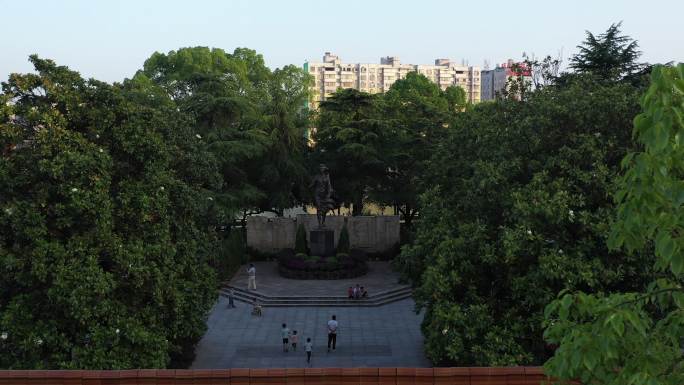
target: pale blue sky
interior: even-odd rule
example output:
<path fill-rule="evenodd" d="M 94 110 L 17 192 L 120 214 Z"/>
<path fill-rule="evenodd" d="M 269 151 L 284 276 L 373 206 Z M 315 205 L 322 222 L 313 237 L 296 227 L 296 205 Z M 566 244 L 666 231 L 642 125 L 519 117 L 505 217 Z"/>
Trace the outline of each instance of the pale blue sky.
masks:
<path fill-rule="evenodd" d="M 585 29 L 599 34 L 613 22 L 623 21 L 623 31 L 639 41 L 645 62 L 684 61 L 684 0 L 592 0 L 541 1 L 537 0 L 482 1 L 384 0 L 291 1 L 243 0 L 228 1 L 184 0 L 80 0 L 62 1 L 0 0 L 0 80 L 6 80 L 9 72 L 29 72 L 28 54 L 35 53 L 77 70 L 85 76 L 107 81 L 116 81 L 132 75 L 154 51 L 166 52 L 181 47 L 201 45 L 232 50 L 236 47 L 250 47 L 263 55 L 267 64 L 273 68 L 292 63 L 300 65 L 306 60 L 319 61 L 324 51 L 335 52 L 346 62 L 378 62 L 381 56 L 394 55 L 406 63 L 426 64 L 441 56 L 482 66 L 485 59 L 493 64 L 510 58 L 519 59 L 523 51 L 537 56 L 556 55 L 562 48 L 566 62 L 584 38 Z"/>

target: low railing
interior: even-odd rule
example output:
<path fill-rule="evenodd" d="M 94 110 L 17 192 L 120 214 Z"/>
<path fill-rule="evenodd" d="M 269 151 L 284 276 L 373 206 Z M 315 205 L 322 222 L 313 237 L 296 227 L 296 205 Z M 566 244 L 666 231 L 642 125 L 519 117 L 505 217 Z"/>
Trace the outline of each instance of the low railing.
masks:
<path fill-rule="evenodd" d="M 0 385 L 141 385 L 192 384 L 196 385 L 299 384 L 390 384 L 394 385 L 407 384 L 500 385 L 541 385 L 549 381 L 540 367 L 457 367 L 453 368 L 303 368 L 269 369 L 179 370 L 117 370 L 113 371 L 83 370 L 54 371 L 40 370 L 12 370 L 0 371 Z"/>

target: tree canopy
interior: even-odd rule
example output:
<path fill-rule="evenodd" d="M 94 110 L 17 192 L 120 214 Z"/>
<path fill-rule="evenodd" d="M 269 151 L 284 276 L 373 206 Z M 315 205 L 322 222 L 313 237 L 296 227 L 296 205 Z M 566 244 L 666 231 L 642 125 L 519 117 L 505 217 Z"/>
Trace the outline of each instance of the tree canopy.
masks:
<path fill-rule="evenodd" d="M 192 47 L 169 52 L 168 54 L 155 53 L 146 61 L 143 69 L 135 76 L 148 78 L 167 91 L 181 110 L 192 117 L 199 133 L 205 140 L 208 149 L 219 162 L 224 184 L 217 196 L 217 204 L 227 222 L 237 213 L 272 211 L 278 213 L 295 205 L 301 198 L 299 188 L 303 183 L 305 173 L 303 157 L 306 151 L 306 134 L 308 127 L 308 112 L 304 106 L 309 97 L 310 75 L 293 65 L 272 71 L 265 66 L 262 56 L 251 50 L 239 47 L 231 55 L 222 50 L 203 47 Z"/>
<path fill-rule="evenodd" d="M 485 365 L 483 366 L 541 364 L 553 353 L 542 337 L 543 308 L 563 289 L 579 289 L 591 292 L 639 289 L 651 276 L 647 257 L 608 251 L 603 242 L 610 223 L 613 206 L 609 196 L 623 156 L 634 147 L 630 139 L 631 120 L 638 110 L 638 90 L 627 84 L 604 84 L 589 76 L 575 78 L 563 87 L 547 87 L 529 94 L 524 100 L 506 99 L 479 105 L 455 116 L 449 125 L 446 136 L 436 144 L 422 178 L 431 184 L 422 197 L 415 242 L 404 247 L 396 262 L 406 277 L 415 284 L 417 306 L 426 310 L 423 325 L 427 356 L 437 365 Z"/>
<path fill-rule="evenodd" d="M 315 125 L 316 131 L 313 136 L 315 144 L 312 160 L 328 164 L 334 179 L 334 186 L 343 202 L 352 204 L 354 215 L 359 215 L 365 202 L 393 207 L 409 225 L 412 219 L 417 215 L 418 197 L 423 169 L 430 158 L 432 149 L 443 137 L 450 118 L 466 108 L 465 90 L 454 85 L 444 90 L 423 75 L 413 72 L 402 79 L 397 80 L 386 94 L 371 94 L 351 89 L 341 89 L 321 104 Z"/>
<path fill-rule="evenodd" d="M 3 85 L 3 109 L 0 118 L 0 194 L 3 198 L 0 225 L 0 329 L 7 335 L 2 348 L 12 353 L 0 355 L 0 367 L 33 369 L 166 367 L 189 353 L 205 330 L 205 318 L 214 301 L 216 280 L 209 261 L 215 244 L 210 210 L 212 191 L 221 185 L 221 178 L 205 148 L 161 89 L 141 78 L 114 85 L 82 79 L 78 73 L 34 56 L 30 57 L 38 74 L 13 74 Z"/>
<path fill-rule="evenodd" d="M 561 380 L 580 379 L 583 383 L 602 384 L 653 384 L 674 385 L 684 383 L 684 356 L 681 339 L 684 334 L 684 149 L 681 144 L 681 138 L 684 133 L 684 63 L 675 67 L 656 67 L 653 72 L 650 87 L 641 100 L 642 112 L 634 121 L 634 137 L 642 147 L 624 156 L 622 163 L 623 171 L 618 181 L 619 188 L 615 194 L 617 219 L 612 225 L 608 243 L 612 249 L 623 249 L 632 252 L 646 248 L 648 253 L 654 255 L 653 268 L 657 273 L 648 286 L 616 293 L 563 292 L 546 309 L 546 340 L 560 347 L 546 365 L 547 372 Z"/>
<path fill-rule="evenodd" d="M 644 66 L 636 61 L 642 53 L 638 50 L 638 42 L 628 36 L 622 35 L 620 29 L 622 23 L 612 24 L 604 33 L 597 36 L 590 32 L 586 32 L 586 40 L 578 46 L 579 52 L 571 58 L 570 67 L 578 73 L 591 73 L 604 80 L 619 80 L 638 73 Z"/>

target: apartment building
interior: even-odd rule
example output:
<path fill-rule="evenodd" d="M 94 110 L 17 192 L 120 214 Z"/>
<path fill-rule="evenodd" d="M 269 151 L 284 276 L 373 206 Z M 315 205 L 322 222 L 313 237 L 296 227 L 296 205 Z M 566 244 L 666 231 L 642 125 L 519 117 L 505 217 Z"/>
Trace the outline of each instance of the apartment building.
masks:
<path fill-rule="evenodd" d="M 531 72 L 524 63 L 516 63 L 510 58 L 506 63 L 502 63 L 492 70 L 485 70 L 481 71 L 481 88 L 482 86 L 481 97 L 481 101 L 492 100 L 506 88 L 509 79 L 522 75 L 525 81 L 531 81 Z"/>
<path fill-rule="evenodd" d="M 319 103 L 327 98 L 339 88 L 351 88 L 371 93 L 376 93 L 388 91 L 394 82 L 405 77 L 410 72 L 415 71 L 424 75 L 436 83 L 443 89 L 453 85 L 462 87 L 466 92 L 469 101 L 476 103 L 480 101 L 480 67 L 456 65 L 447 59 L 437 59 L 433 65 L 402 64 L 398 57 L 382 57 L 379 64 L 371 63 L 342 63 L 338 56 L 326 51 L 322 62 L 308 62 L 304 63 L 304 69 L 314 77 L 312 108 L 317 108 Z"/>

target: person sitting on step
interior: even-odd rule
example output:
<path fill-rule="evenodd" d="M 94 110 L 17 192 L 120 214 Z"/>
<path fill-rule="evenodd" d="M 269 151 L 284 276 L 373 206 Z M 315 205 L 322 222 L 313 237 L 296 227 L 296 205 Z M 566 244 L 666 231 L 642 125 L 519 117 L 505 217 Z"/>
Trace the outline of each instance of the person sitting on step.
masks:
<path fill-rule="evenodd" d="M 360 288 L 361 292 L 361 298 L 368 298 L 368 293 L 366 289 L 363 286 Z"/>

